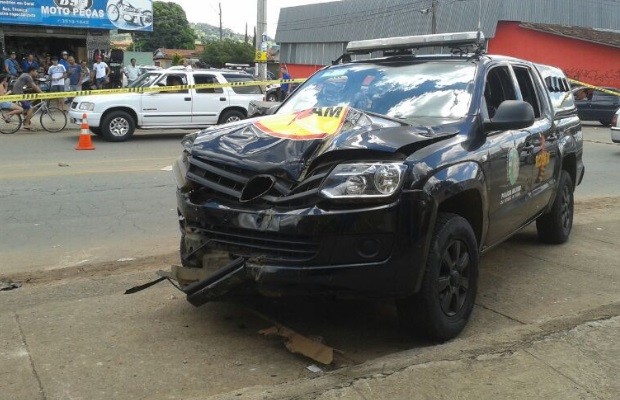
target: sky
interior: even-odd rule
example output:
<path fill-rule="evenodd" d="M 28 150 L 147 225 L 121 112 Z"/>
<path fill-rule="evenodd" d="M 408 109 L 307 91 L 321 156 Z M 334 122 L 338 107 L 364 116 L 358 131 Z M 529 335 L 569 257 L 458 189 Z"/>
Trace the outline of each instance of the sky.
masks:
<path fill-rule="evenodd" d="M 248 25 L 248 34 L 252 36 L 257 19 L 257 9 L 256 0 L 163 0 L 173 2 L 179 4 L 185 10 L 188 21 L 194 23 L 207 23 L 215 26 L 219 26 L 219 11 L 218 4 L 221 3 L 222 13 L 222 24 L 224 28 L 228 28 L 238 33 L 244 34 L 246 21 Z M 335 0 L 267 0 L 267 32 L 269 36 L 275 37 L 279 13 L 280 8 L 309 4 L 330 2 Z"/>

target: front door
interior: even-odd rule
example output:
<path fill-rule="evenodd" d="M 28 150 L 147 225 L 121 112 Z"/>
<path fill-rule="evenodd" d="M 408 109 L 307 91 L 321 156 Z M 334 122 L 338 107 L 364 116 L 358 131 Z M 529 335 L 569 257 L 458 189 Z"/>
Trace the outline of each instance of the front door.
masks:
<path fill-rule="evenodd" d="M 142 93 L 142 106 L 143 122 L 142 126 L 146 127 L 161 126 L 187 126 L 191 124 L 192 102 L 192 95 L 189 90 L 183 89 L 168 91 Z M 154 82 L 153 86 L 170 87 L 184 85 L 188 84 L 187 78 L 187 74 L 183 72 L 172 72 L 161 75 L 158 80 Z"/>

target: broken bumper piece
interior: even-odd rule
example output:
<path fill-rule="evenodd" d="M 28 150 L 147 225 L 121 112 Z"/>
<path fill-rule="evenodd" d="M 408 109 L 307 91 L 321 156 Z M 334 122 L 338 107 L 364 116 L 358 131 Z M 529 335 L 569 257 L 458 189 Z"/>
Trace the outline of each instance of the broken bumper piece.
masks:
<path fill-rule="evenodd" d="M 228 293 L 231 289 L 240 285 L 246 281 L 245 276 L 245 266 L 246 258 L 240 257 L 232 261 L 232 262 L 216 271 L 214 274 L 202 280 L 190 284 L 181 289 L 187 295 L 187 299 L 193 306 L 200 306 L 210 301 L 218 298 Z"/>

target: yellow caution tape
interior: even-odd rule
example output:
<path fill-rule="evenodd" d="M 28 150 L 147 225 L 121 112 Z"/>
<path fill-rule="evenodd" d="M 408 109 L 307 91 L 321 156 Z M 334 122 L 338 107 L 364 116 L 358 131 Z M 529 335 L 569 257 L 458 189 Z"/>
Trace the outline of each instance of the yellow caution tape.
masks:
<path fill-rule="evenodd" d="M 584 87 L 589 88 L 605 93 L 613 95 L 618 96 L 620 97 L 620 92 L 613 91 L 608 89 L 592 85 L 582 82 L 569 78 L 568 77 L 568 81 L 579 85 Z"/>
<path fill-rule="evenodd" d="M 284 79 L 282 80 L 258 81 L 230 82 L 226 83 L 165 86 L 147 87 L 107 89 L 61 92 L 41 93 L 17 94 L 0 96 L 0 102 L 12 102 L 26 100 L 42 100 L 81 96 L 96 95 L 118 94 L 123 93 L 136 93 L 159 92 L 174 91 L 194 89 L 205 89 L 229 87 L 252 86 L 262 86 L 274 84 L 299 83 L 304 82 L 306 79 Z"/>

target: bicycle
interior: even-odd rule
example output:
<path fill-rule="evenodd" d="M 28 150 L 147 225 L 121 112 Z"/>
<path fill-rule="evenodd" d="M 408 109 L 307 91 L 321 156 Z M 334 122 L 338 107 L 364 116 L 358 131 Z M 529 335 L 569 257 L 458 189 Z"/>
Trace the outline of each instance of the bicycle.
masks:
<path fill-rule="evenodd" d="M 40 102 L 32 106 L 33 112 L 31 120 L 34 119 L 37 114 L 40 114 L 39 119 L 41 125 L 47 132 L 54 133 L 62 131 L 66 126 L 68 121 L 67 116 L 63 111 L 56 107 L 51 107 L 48 105 L 48 101 L 40 101 Z M 2 120 L 0 120 L 0 132 L 4 134 L 11 134 L 20 129 L 23 124 L 23 117 L 19 114 L 8 116 L 8 110 L 4 109 L 2 111 Z"/>

